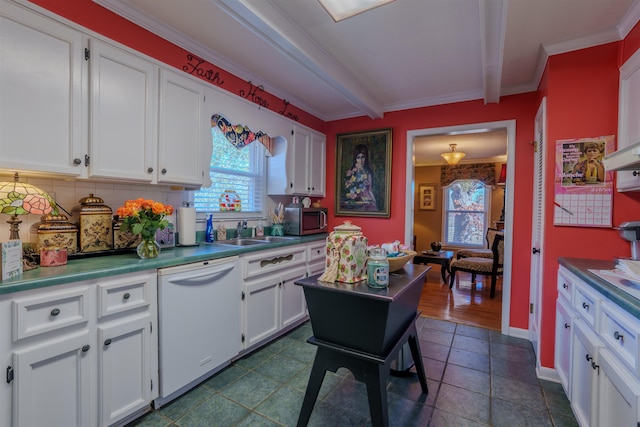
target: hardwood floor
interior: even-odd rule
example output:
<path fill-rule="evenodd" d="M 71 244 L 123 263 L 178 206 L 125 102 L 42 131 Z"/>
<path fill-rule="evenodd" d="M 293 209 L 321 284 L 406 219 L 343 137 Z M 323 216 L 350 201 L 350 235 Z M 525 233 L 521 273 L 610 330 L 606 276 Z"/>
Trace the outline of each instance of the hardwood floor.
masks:
<path fill-rule="evenodd" d="M 497 280 L 495 299 L 490 299 L 490 277 L 477 276 L 475 287 L 471 282 L 471 273 L 457 272 L 457 277 L 452 290 L 447 284 L 443 284 L 440 274 L 440 267 L 432 264 L 432 268 L 427 274 L 418 308 L 423 316 L 491 329 L 500 330 L 501 324 L 502 298 L 502 278 Z"/>

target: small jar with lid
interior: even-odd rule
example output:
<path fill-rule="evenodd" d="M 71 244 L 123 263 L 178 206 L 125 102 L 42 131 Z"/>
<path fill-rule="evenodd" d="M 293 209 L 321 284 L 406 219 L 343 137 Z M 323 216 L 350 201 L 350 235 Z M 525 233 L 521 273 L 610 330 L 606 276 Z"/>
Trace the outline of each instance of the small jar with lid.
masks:
<path fill-rule="evenodd" d="M 80 199 L 79 218 L 79 243 L 80 253 L 104 251 L 113 249 L 113 239 L 112 210 L 108 206 L 104 205 L 104 200 L 91 194 L 87 197 Z"/>
<path fill-rule="evenodd" d="M 378 288 L 386 288 L 389 284 L 389 264 L 386 250 L 382 248 L 372 248 L 369 252 L 369 258 L 367 262 L 367 273 L 368 277 L 367 282 L 369 287 Z"/>
<path fill-rule="evenodd" d="M 78 244 L 77 240 L 78 234 L 78 230 L 77 226 L 69 222 L 67 216 L 60 214 L 48 214 L 41 216 L 41 221 L 38 225 L 37 230 L 37 240 L 38 252 L 43 248 L 50 247 L 66 248 L 67 254 L 75 254 L 78 249 Z"/>

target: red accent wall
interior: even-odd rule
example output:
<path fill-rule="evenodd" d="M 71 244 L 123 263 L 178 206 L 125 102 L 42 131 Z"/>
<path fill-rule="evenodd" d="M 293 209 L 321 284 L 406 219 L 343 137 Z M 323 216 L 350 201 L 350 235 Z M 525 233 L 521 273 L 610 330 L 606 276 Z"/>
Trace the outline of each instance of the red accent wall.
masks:
<path fill-rule="evenodd" d="M 130 22 L 90 0 L 61 1 L 57 0 L 30 0 L 31 2 L 51 11 L 84 27 L 176 68 L 184 72 L 183 67 L 188 64 L 187 51 Z M 206 82 L 240 96 L 241 91 L 249 94 L 249 83 L 215 65 L 205 61 L 198 67 L 204 71 L 212 70 L 211 76 L 218 74 L 215 79 L 207 79 L 206 76 L 194 74 Z M 325 132 L 325 122 L 293 105 L 288 105 L 283 115 L 290 113 L 298 117 L 298 122 L 321 132 Z M 283 100 L 265 91 L 258 92 L 259 98 L 269 103 L 267 108 L 278 113 L 286 108 Z M 192 68 L 189 69 L 191 75 Z"/>
<path fill-rule="evenodd" d="M 392 127 L 393 134 L 391 192 L 391 217 L 387 219 L 355 217 L 336 217 L 330 212 L 329 229 L 348 220 L 361 227 L 370 244 L 397 240 L 404 241 L 406 209 L 411 209 L 405 198 L 406 167 L 413 167 L 406 164 L 406 135 L 409 130 L 516 119 L 516 136 L 515 153 L 510 153 L 515 159 L 515 190 L 511 193 L 515 199 L 513 260 L 529 259 L 531 236 L 531 223 L 533 176 L 533 149 L 530 143 L 533 139 L 535 113 L 537 108 L 537 94 L 533 93 L 503 97 L 498 104 L 486 105 L 480 100 L 386 113 L 383 119 L 374 120 L 362 117 L 331 122 L 327 123 L 327 205 L 333 206 L 335 198 L 336 134 Z M 528 325 L 529 277 L 530 268 L 528 262 L 514 266 L 512 280 L 511 317 L 510 323 L 513 327 L 526 329 Z"/>
<path fill-rule="evenodd" d="M 620 238 L 616 230 L 602 228 L 553 226 L 554 169 L 555 163 L 555 140 L 617 134 L 619 73 L 618 60 L 621 43 L 617 42 L 550 57 L 546 68 L 547 114 L 548 125 L 546 166 L 548 173 L 545 191 L 547 196 L 545 210 L 545 241 L 543 250 L 544 264 L 542 299 L 542 326 L 541 365 L 548 367 L 553 367 L 554 341 L 556 288 L 558 257 L 571 257 L 612 260 L 616 257 L 630 257 L 629 243 Z M 640 193 L 613 193 L 613 225 L 626 221 L 637 220 L 640 206 Z"/>

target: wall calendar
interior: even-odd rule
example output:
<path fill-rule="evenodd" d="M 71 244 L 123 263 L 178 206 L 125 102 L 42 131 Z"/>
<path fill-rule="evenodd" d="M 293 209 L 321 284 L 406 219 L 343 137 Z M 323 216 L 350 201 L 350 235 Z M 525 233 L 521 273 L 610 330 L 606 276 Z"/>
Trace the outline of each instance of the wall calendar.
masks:
<path fill-rule="evenodd" d="M 605 170 L 601 159 L 608 153 L 614 151 L 614 135 L 597 137 L 556 141 L 556 161 L 554 201 L 554 225 L 592 227 L 612 227 L 613 172 Z"/>

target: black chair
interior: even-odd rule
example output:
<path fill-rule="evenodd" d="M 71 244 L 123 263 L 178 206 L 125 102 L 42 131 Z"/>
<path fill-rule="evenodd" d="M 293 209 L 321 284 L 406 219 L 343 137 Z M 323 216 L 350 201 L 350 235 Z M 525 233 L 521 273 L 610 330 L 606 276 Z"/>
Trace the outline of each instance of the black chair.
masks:
<path fill-rule="evenodd" d="M 476 274 L 487 276 L 491 276 L 491 285 L 490 298 L 494 298 L 497 277 L 503 275 L 504 251 L 504 234 L 496 234 L 491 247 L 492 253 L 492 258 L 474 257 L 465 257 L 451 261 L 450 268 L 451 273 L 450 278 L 450 289 L 453 287 L 457 271 L 467 272 L 472 274 L 472 283 L 475 283 Z"/>

